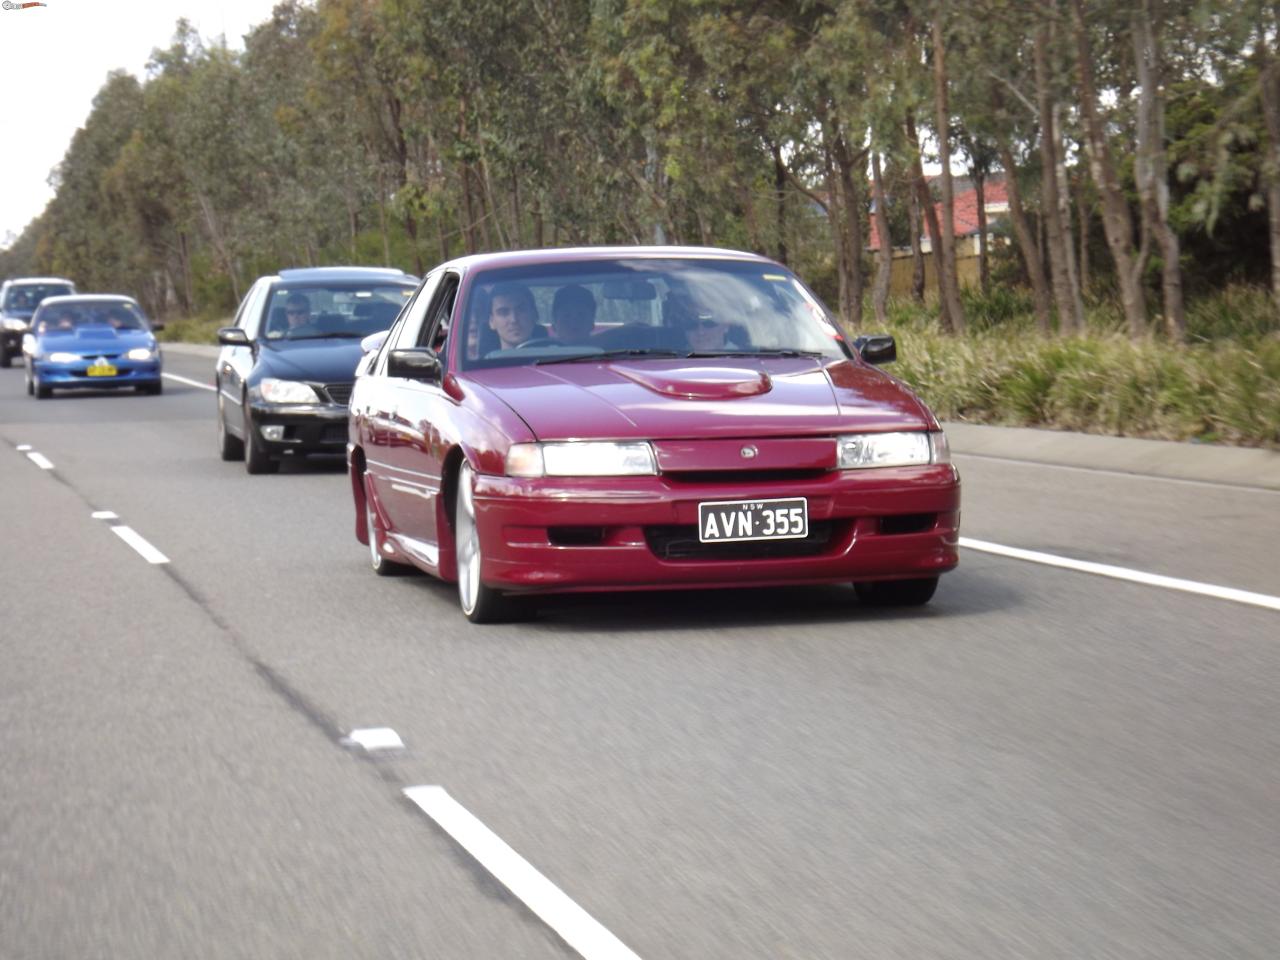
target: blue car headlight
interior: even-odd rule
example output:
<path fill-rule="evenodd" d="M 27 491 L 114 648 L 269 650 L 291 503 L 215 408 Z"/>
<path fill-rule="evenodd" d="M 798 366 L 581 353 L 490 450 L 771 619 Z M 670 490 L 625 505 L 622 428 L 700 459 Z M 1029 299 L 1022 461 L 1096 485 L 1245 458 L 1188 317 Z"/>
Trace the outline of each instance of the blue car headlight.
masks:
<path fill-rule="evenodd" d="M 80 355 L 73 353 L 61 351 L 56 351 L 42 358 L 48 362 L 57 363 L 70 363 L 78 361 L 82 359 Z"/>
<path fill-rule="evenodd" d="M 134 361 L 147 361 L 156 359 L 157 353 L 156 349 L 144 347 L 130 349 L 125 355 L 127 359 Z"/>

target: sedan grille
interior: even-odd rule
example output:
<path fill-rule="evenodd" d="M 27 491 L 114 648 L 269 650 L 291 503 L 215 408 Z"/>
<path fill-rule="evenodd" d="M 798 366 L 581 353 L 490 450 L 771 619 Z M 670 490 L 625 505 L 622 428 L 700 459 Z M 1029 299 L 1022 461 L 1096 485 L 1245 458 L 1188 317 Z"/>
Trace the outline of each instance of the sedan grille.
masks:
<path fill-rule="evenodd" d="M 353 383 L 332 383 L 323 385 L 323 390 L 328 396 L 331 402 L 344 405 L 348 405 L 353 389 Z"/>
<path fill-rule="evenodd" d="M 764 540 L 704 543 L 699 541 L 697 525 L 670 525 L 645 527 L 645 535 L 649 548 L 661 560 L 767 560 L 820 555 L 848 529 L 849 521 L 815 520 L 810 523 L 808 536 L 802 539 Z"/>

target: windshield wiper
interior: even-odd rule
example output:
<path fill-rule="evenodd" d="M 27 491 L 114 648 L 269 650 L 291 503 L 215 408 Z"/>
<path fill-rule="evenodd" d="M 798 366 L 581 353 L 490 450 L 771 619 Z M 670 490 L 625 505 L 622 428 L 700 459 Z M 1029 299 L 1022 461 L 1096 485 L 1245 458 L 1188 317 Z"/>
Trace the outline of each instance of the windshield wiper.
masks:
<path fill-rule="evenodd" d="M 706 351 L 692 352 L 681 355 L 692 358 L 749 357 L 780 358 L 798 358 L 821 359 L 827 355 L 819 351 L 808 351 L 791 349 L 763 350 L 751 350 L 727 349 L 718 351 Z"/>
<path fill-rule="evenodd" d="M 296 341 L 322 339 L 362 339 L 369 334 L 342 331 L 344 332 L 331 332 L 323 333 L 305 334 L 294 336 L 287 336 L 281 339 L 289 341 Z"/>
<path fill-rule="evenodd" d="M 589 362 L 614 359 L 643 357 L 650 358 L 671 358 L 687 356 L 687 354 L 666 349 L 620 349 L 587 354 L 577 354 L 565 357 L 547 357 L 535 361 L 535 365 L 545 365 L 561 363 Z"/>

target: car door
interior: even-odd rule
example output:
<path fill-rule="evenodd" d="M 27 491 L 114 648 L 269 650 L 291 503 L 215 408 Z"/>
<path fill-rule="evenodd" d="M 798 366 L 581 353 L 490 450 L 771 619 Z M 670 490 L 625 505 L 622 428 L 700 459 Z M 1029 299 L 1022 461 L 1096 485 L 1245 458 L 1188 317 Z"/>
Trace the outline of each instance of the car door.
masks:
<path fill-rule="evenodd" d="M 418 486 L 407 498 L 401 530 L 427 551 L 432 564 L 438 562 L 438 539 L 439 499 L 442 487 L 444 461 L 448 448 L 447 438 L 454 432 L 449 429 L 458 403 L 443 390 L 442 377 L 434 380 L 398 379 L 396 424 L 402 441 L 394 446 L 394 460 L 402 477 L 413 477 Z M 442 360 L 460 280 L 456 272 L 445 272 L 432 297 L 422 323 L 409 346 L 434 350 Z"/>
<path fill-rule="evenodd" d="M 228 430 L 234 435 L 242 437 L 244 421 L 242 405 L 245 383 L 256 361 L 257 346 L 253 343 L 257 336 L 265 294 L 271 283 L 265 278 L 257 281 L 244 297 L 233 324 L 244 331 L 252 343 L 245 345 L 222 345 L 217 359 L 216 380 L 219 392 L 218 397 L 219 414 Z"/>
<path fill-rule="evenodd" d="M 389 533 L 411 535 L 415 517 L 430 500 L 430 478 L 420 475 L 414 468 L 413 458 L 405 456 L 403 448 L 420 444 L 401 412 L 410 380 L 387 376 L 387 357 L 391 350 L 414 345 L 418 340 L 444 273 L 438 272 L 428 276 L 391 331 L 371 372 L 361 384 L 360 437 L 364 447 L 367 474 L 386 519 Z"/>

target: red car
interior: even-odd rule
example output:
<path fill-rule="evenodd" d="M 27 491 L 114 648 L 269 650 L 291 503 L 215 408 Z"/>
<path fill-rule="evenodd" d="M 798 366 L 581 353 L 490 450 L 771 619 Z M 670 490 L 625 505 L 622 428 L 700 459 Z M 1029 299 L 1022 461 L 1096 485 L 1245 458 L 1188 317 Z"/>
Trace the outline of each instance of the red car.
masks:
<path fill-rule="evenodd" d="M 462 611 L 474 623 L 509 618 L 518 594 L 852 582 L 864 603 L 924 604 L 958 559 L 959 479 L 937 420 L 907 386 L 872 366 L 895 358 L 892 337 L 847 338 L 815 295 L 783 266 L 757 255 L 701 247 L 563 249 L 485 254 L 447 262 L 429 273 L 384 339 L 361 361 L 350 407 L 348 459 L 359 541 L 368 545 L 373 570 L 384 575 L 412 565 L 458 585 Z"/>

